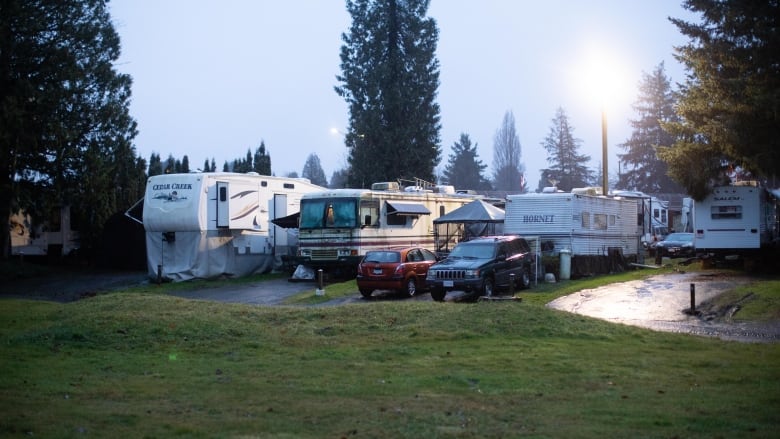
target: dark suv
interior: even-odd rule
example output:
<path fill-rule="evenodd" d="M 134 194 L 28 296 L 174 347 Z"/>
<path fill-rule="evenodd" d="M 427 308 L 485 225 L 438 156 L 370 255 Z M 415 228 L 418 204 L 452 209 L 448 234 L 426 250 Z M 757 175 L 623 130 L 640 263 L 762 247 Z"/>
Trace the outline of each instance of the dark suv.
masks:
<path fill-rule="evenodd" d="M 428 271 L 426 279 L 427 286 L 431 291 L 432 298 L 437 301 L 443 301 L 447 291 L 456 290 L 491 296 L 498 288 L 507 289 L 510 285 L 510 275 L 514 273 L 515 288 L 529 288 L 531 281 L 531 274 L 534 270 L 534 257 L 526 240 L 517 236 L 497 236 L 495 237 L 483 237 L 459 243 L 445 259 L 431 266 Z"/>

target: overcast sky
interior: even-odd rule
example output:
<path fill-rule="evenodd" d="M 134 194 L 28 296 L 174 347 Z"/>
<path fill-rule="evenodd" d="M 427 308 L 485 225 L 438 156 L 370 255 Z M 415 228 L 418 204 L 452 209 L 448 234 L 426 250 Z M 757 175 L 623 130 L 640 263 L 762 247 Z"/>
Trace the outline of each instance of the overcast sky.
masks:
<path fill-rule="evenodd" d="M 205 159 L 215 158 L 219 171 L 225 161 L 245 156 L 249 148 L 253 153 L 263 140 L 271 156 L 273 173 L 281 177 L 293 171 L 300 174 L 308 154 L 317 153 L 327 177 L 347 164 L 343 137 L 332 130 L 345 131 L 348 123 L 347 105 L 334 91 L 340 60 L 341 34 L 348 31 L 351 21 L 343 0 L 223 0 L 112 0 L 109 7 L 123 47 L 117 69 L 133 77 L 132 115 L 138 122 L 139 134 L 134 141 L 139 155 L 147 159 L 153 151 L 164 158 L 189 156 L 191 169 L 202 167 Z M 593 65 L 609 66 L 614 95 L 608 105 L 609 173 L 618 174 L 617 146 L 630 136 L 629 120 L 636 117 L 631 108 L 643 73 L 651 73 L 662 61 L 673 84 L 684 80 L 684 70 L 674 58 L 674 48 L 687 42 L 667 17 L 697 20 L 680 6 L 681 0 L 550 0 L 533 2 L 517 0 L 432 0 L 428 15 L 436 20 L 440 32 L 437 53 L 440 64 L 440 90 L 442 158 L 439 170 L 445 165 L 453 144 L 465 132 L 478 144 L 479 157 L 490 169 L 493 159 L 493 139 L 507 111 L 513 111 L 530 189 L 536 189 L 540 170 L 549 166 L 542 142 L 548 133 L 557 107 L 563 107 L 594 169 L 601 163 L 601 107 L 592 79 Z"/>

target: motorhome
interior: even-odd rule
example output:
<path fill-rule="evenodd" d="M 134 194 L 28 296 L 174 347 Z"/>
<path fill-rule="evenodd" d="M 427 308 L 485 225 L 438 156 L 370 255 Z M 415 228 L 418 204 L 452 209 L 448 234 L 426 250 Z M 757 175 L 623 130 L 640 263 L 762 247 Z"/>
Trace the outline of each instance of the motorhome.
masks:
<path fill-rule="evenodd" d="M 694 242 L 698 253 L 719 256 L 731 254 L 747 253 L 777 243 L 778 235 L 778 190 L 771 191 L 753 184 L 748 183 L 743 185 L 723 186 L 715 187 L 711 193 L 701 201 L 695 201 L 693 209 L 694 230 L 695 236 Z"/>
<path fill-rule="evenodd" d="M 257 272 L 267 272 L 281 265 L 281 256 L 295 253 L 295 236 L 270 221 L 298 212 L 301 197 L 305 194 L 323 191 L 322 187 L 310 183 L 308 179 L 288 178 L 224 172 L 156 175 L 148 179 L 144 199 L 142 221 L 146 234 L 147 262 L 150 277 L 178 281 L 194 278 L 211 278 L 221 276 L 242 276 Z"/>
<path fill-rule="evenodd" d="M 73 255 L 80 247 L 80 235 L 78 231 L 73 229 L 70 206 L 62 206 L 53 210 L 51 217 L 44 220 L 35 221 L 29 214 L 21 211 L 9 217 L 11 254 L 15 256 L 40 256 L 59 257 Z"/>
<path fill-rule="evenodd" d="M 535 193 L 512 195 L 507 196 L 504 224 L 504 234 L 513 234 L 539 237 L 543 254 L 556 255 L 564 249 L 573 256 L 608 256 L 610 250 L 617 249 L 626 257 L 637 255 L 640 239 L 640 230 L 637 226 L 637 202 L 633 200 L 617 197 L 597 196 L 579 193 L 554 192 L 556 193 Z"/>
<path fill-rule="evenodd" d="M 371 189 L 336 189 L 306 194 L 301 199 L 301 208 L 297 264 L 313 269 L 319 268 L 351 274 L 367 251 L 401 245 L 417 245 L 435 252 L 433 220 L 438 218 L 476 199 L 478 196 L 413 186 L 403 189 L 398 182 L 374 183 Z"/>

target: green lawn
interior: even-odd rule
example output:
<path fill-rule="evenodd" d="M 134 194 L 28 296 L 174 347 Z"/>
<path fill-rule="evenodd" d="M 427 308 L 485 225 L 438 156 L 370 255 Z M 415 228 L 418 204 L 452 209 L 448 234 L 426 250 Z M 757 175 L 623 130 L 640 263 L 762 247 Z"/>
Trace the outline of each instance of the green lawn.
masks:
<path fill-rule="evenodd" d="M 140 291 L 110 293 L 68 304 L 15 300 L 0 301 L 0 433 L 2 437 L 268 437 L 276 438 L 453 437 L 686 437 L 776 437 L 780 426 L 780 344 L 742 344 L 679 334 L 658 333 L 547 309 L 543 303 L 565 292 L 638 275 L 628 274 L 545 286 L 523 293 L 523 302 L 441 303 L 397 300 L 331 307 L 266 307 L 193 301 Z M 769 303 L 778 306 L 772 297 L 780 281 L 767 279 Z M 306 293 L 297 301 L 319 300 Z M 339 288 L 328 286 L 329 296 Z"/>

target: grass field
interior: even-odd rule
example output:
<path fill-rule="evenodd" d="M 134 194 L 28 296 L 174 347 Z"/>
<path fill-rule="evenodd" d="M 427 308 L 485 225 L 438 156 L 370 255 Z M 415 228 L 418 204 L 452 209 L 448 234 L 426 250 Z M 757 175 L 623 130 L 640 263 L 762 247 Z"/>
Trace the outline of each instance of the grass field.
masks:
<path fill-rule="evenodd" d="M 746 344 L 685 335 L 654 332 L 546 309 L 546 301 L 568 292 L 637 275 L 626 274 L 546 286 L 523 294 L 523 302 L 442 303 L 410 301 L 390 301 L 330 307 L 289 306 L 269 307 L 190 301 L 147 291 L 117 292 L 66 304 L 2 299 L 0 314 L 0 437 L 249 437 L 293 438 L 436 437 L 681 437 L 771 438 L 780 430 L 780 344 Z M 766 289 L 755 288 L 764 305 L 778 308 L 779 280 L 765 280 Z M 322 301 L 306 293 L 292 302 Z M 337 294 L 338 286 L 328 286 L 328 295 Z"/>

